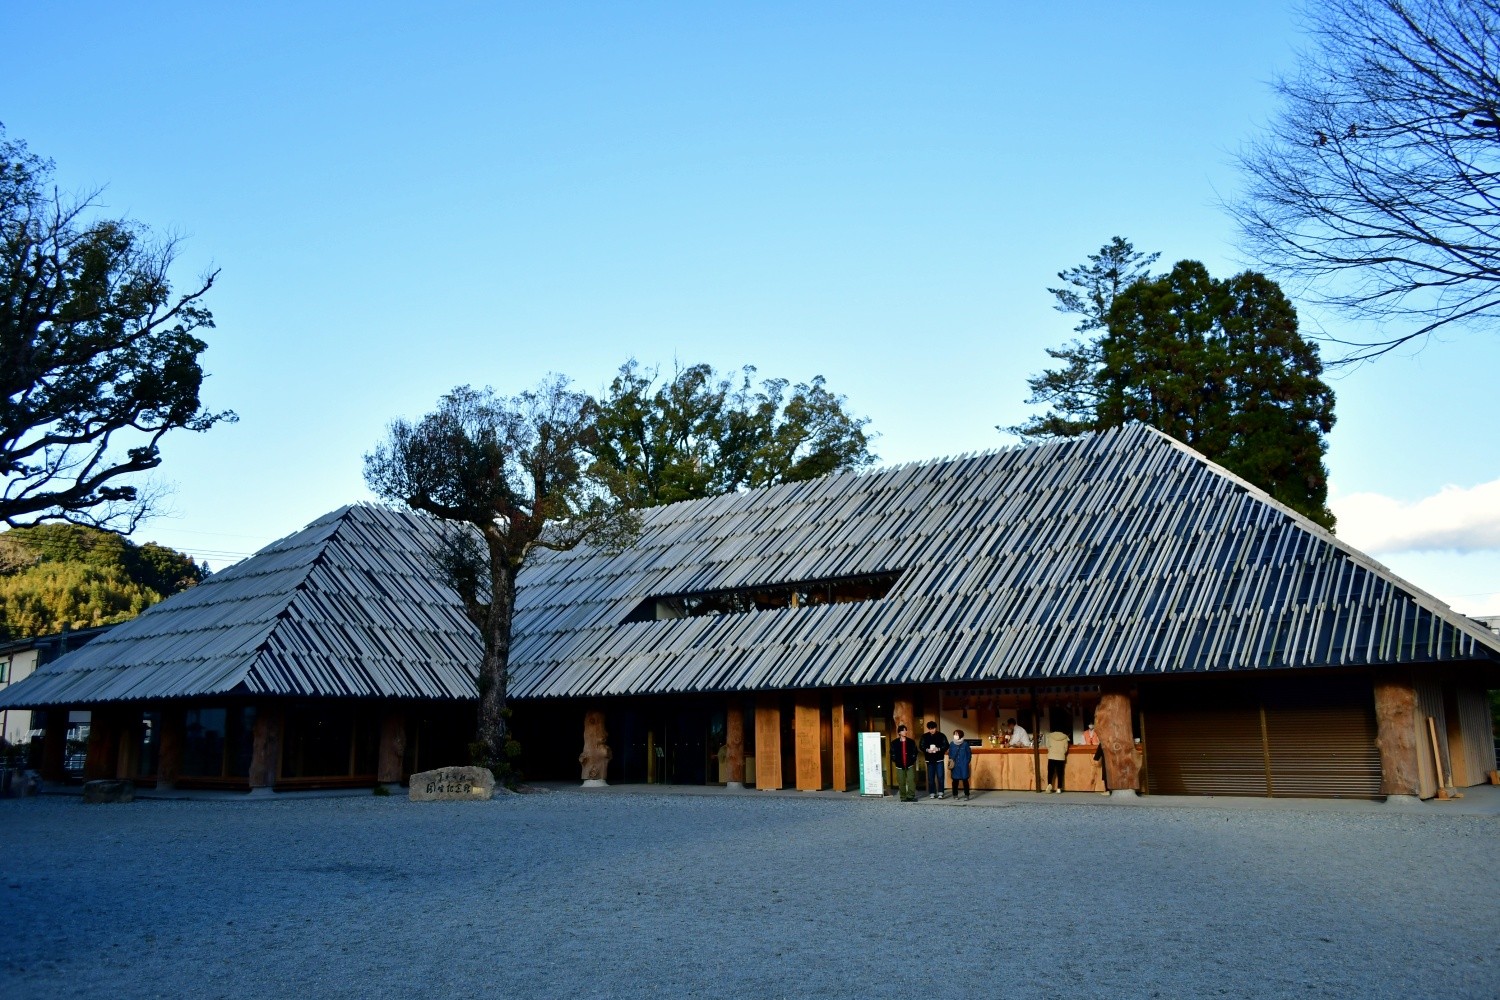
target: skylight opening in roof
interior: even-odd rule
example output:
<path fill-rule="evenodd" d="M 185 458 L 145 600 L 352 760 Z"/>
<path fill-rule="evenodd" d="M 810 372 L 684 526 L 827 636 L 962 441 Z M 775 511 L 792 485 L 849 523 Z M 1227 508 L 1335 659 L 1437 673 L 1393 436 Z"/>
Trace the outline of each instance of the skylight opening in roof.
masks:
<path fill-rule="evenodd" d="M 669 620 L 716 615 L 749 613 L 754 611 L 803 608 L 877 600 L 884 598 L 896 583 L 900 571 L 859 576 L 785 583 L 764 586 L 647 597 L 625 618 L 626 623 Z"/>

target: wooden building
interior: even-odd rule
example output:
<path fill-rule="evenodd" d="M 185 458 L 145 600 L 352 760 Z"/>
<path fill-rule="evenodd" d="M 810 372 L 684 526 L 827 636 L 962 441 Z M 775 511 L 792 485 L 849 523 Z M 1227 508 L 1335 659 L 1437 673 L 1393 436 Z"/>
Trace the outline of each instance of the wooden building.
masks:
<path fill-rule="evenodd" d="M 510 688 L 529 775 L 578 778 L 580 748 L 598 777 L 616 781 L 741 782 L 754 787 L 853 788 L 855 733 L 934 719 L 977 740 L 975 787 L 1036 788 L 1046 768 L 1035 753 L 992 746 L 1005 719 L 1080 739 L 1091 722 L 1104 740 L 1111 788 L 1163 793 L 1374 797 L 1436 794 L 1441 786 L 1479 783 L 1495 765 L 1486 689 L 1500 686 L 1500 639 L 1251 486 L 1154 430 L 1138 426 L 1082 438 L 753 491 L 649 510 L 639 543 L 620 555 L 587 549 L 542 555 L 521 573 Z M 309 782 L 394 780 L 416 767 L 463 758 L 456 733 L 470 730 L 478 639 L 432 568 L 433 527 L 416 516 L 360 506 L 345 508 L 159 606 L 0 695 L 0 705 L 93 710 L 104 723 L 92 773 L 285 789 Z M 223 765 L 185 763 L 204 711 L 211 711 Z M 1066 766 L 1070 790 L 1102 788 L 1092 752 L 1076 747 Z"/>

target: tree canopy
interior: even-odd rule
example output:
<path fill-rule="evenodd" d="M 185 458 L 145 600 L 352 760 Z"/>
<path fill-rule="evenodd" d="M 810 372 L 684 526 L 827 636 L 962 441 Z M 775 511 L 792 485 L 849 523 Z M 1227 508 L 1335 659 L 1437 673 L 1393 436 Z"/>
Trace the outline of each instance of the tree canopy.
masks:
<path fill-rule="evenodd" d="M 48 186 L 52 166 L 0 132 L 0 523 L 14 527 L 55 519 L 131 531 L 151 510 L 157 494 L 137 477 L 161 465 L 161 438 L 173 430 L 204 431 L 235 414 L 208 411 L 198 399 L 204 376 L 198 358 L 207 345 L 194 332 L 214 325 L 201 301 L 214 282 L 216 271 L 186 294 L 174 294 L 167 274 L 178 252 L 174 240 L 156 238 L 137 221 L 91 218 L 94 196 L 69 200 Z"/>
<path fill-rule="evenodd" d="M 1306 14 L 1311 41 L 1297 73 L 1276 83 L 1284 105 L 1264 135 L 1246 147 L 1240 158 L 1249 185 L 1245 197 L 1234 205 L 1250 255 L 1328 304 L 1398 330 L 1363 340 L 1336 339 L 1350 347 L 1346 360 L 1369 358 L 1450 324 L 1493 328 L 1500 309 L 1500 0 L 1313 0 Z"/>
<path fill-rule="evenodd" d="M 1139 278 L 1112 296 L 1102 331 L 1092 339 L 1049 353 L 1065 366 L 1032 378 L 1033 402 L 1050 401 L 1053 411 L 1011 430 L 1027 438 L 1064 437 L 1139 421 L 1150 424 L 1253 483 L 1284 504 L 1330 529 L 1335 522 L 1327 506 L 1326 435 L 1334 423 L 1334 394 L 1323 380 L 1318 348 L 1300 335 L 1295 308 L 1272 280 L 1249 270 L 1226 280 L 1213 279 L 1201 263 L 1182 260 L 1165 275 Z M 1066 378 L 1077 388 L 1043 397 L 1037 386 L 1061 385 Z"/>
<path fill-rule="evenodd" d="M 517 749 L 510 736 L 506 703 L 516 575 L 537 548 L 568 550 L 588 540 L 612 548 L 626 543 L 638 527 L 628 507 L 615 498 L 621 489 L 608 470 L 594 462 L 589 450 L 596 442 L 592 401 L 556 375 L 532 390 L 511 398 L 498 397 L 492 390 L 460 386 L 441 398 L 436 409 L 415 422 L 399 419 L 391 424 L 386 439 L 363 457 L 366 483 L 380 498 L 443 520 L 450 544 L 441 558 L 467 612 L 483 635 L 485 651 L 478 673 L 479 714 L 476 762 L 493 768 L 506 780 Z"/>
<path fill-rule="evenodd" d="M 0 637 L 15 639 L 53 634 L 65 628 L 76 629 L 123 622 L 174 593 L 197 584 L 207 575 L 207 570 L 182 553 L 150 542 L 140 546 L 115 533 L 69 524 L 48 524 L 0 532 Z"/>
<path fill-rule="evenodd" d="M 849 414 L 845 398 L 829 391 L 822 376 L 794 385 L 777 377 L 754 384 L 755 367 L 745 366 L 736 375 L 721 376 L 707 363 L 677 369 L 670 379 L 662 379 L 658 369 L 644 369 L 634 358 L 622 366 L 606 392 L 594 405 L 596 437 L 589 447 L 593 460 L 615 481 L 622 501 L 637 508 L 722 494 L 741 489 L 812 479 L 836 471 L 864 468 L 875 461 L 864 429 L 869 421 Z"/>

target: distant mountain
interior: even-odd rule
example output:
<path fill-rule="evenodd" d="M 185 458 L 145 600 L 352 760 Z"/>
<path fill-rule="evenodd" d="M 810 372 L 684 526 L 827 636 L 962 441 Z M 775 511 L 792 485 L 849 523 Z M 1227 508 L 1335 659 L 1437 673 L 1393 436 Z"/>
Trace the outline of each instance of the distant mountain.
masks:
<path fill-rule="evenodd" d="M 118 534 L 71 524 L 59 523 L 12 529 L 0 534 L 0 639 L 20 639 L 125 621 L 170 595 L 199 583 L 208 573 L 206 565 L 196 565 L 189 556 L 154 543 L 139 545 Z"/>

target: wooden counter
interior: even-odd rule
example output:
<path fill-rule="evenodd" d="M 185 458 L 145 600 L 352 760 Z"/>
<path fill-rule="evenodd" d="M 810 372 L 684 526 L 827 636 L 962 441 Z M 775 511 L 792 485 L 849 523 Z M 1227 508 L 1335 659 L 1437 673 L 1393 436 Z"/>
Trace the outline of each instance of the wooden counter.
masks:
<path fill-rule="evenodd" d="M 1038 758 L 1042 787 L 1046 787 L 1047 769 L 1047 750 L 1034 751 L 1029 748 L 1002 748 L 974 747 L 971 768 L 971 784 L 974 789 L 1034 791 L 1037 787 L 1036 778 L 1037 765 L 1033 761 L 1034 752 Z M 1093 759 L 1095 748 L 1091 746 L 1072 746 L 1069 750 L 1063 788 L 1069 792 L 1092 792 L 1104 790 L 1100 764 Z"/>

